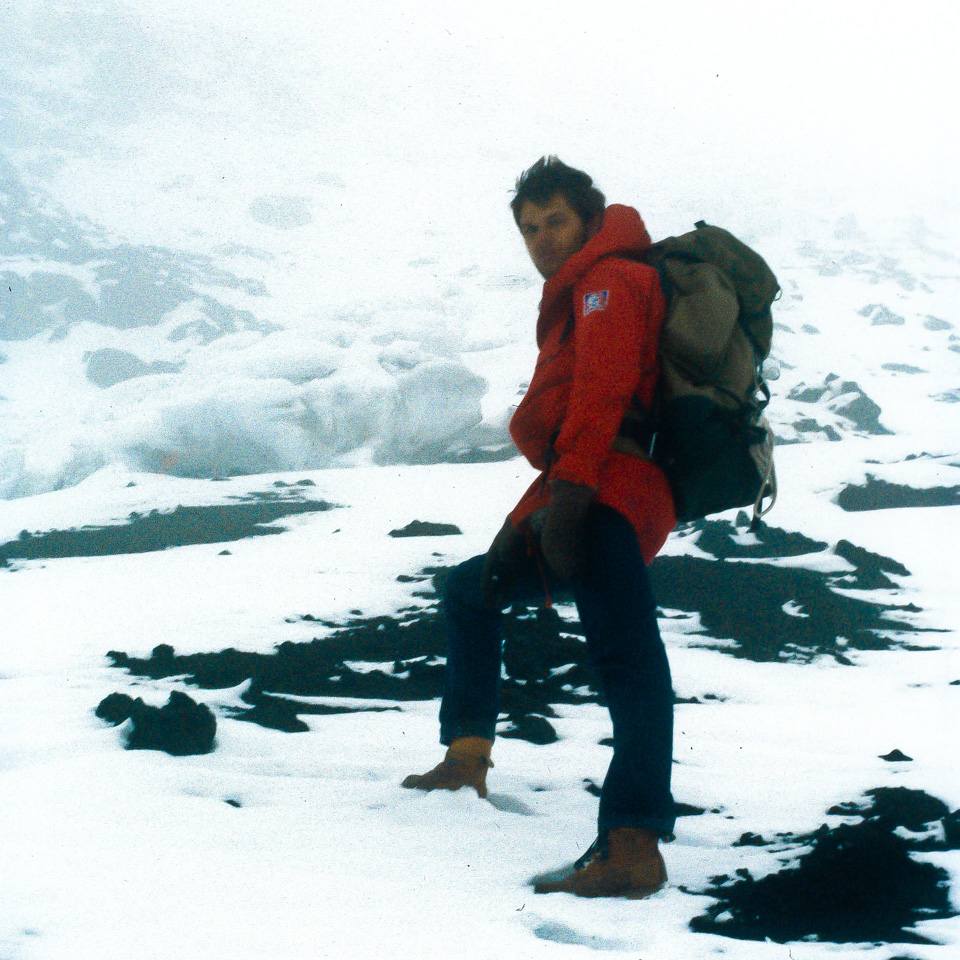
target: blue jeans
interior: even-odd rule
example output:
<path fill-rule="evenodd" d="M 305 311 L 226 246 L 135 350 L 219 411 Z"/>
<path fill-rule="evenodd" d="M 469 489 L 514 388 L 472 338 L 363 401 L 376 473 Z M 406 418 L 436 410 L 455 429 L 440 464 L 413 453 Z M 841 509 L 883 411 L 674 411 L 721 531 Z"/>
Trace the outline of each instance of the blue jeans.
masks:
<path fill-rule="evenodd" d="M 673 692 L 669 666 L 656 618 L 656 607 L 649 578 L 633 528 L 623 516 L 607 506 L 592 505 L 584 525 L 585 575 L 575 583 L 564 581 L 533 557 L 523 563 L 504 605 L 543 602 L 546 588 L 552 598 L 575 601 L 587 642 L 588 660 L 602 688 L 613 724 L 613 756 L 601 791 L 598 824 L 600 834 L 617 827 L 648 828 L 665 837 L 672 834 L 676 814 L 670 788 L 673 738 Z M 440 713 L 441 743 L 448 745 L 459 736 L 479 736 L 493 740 L 499 714 L 502 653 L 502 611 L 485 604 L 482 593 L 483 554 L 458 565 L 448 578 L 443 597 L 448 641 L 446 679 Z"/>

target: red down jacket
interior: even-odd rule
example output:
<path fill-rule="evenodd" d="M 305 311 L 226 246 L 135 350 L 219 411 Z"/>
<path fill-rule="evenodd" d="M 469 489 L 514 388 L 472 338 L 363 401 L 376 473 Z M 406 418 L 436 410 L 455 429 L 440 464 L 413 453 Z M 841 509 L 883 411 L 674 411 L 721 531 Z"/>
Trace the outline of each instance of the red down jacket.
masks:
<path fill-rule="evenodd" d="M 601 230 L 545 283 L 537 327 L 538 358 L 531 384 L 511 419 L 510 432 L 520 451 L 541 474 L 510 514 L 516 526 L 549 501 L 548 479 L 562 478 L 594 488 L 596 500 L 626 515 L 634 527 L 646 562 L 652 561 L 676 523 L 672 498 L 663 472 L 651 462 L 609 449 L 633 396 L 650 408 L 658 374 L 657 346 L 666 306 L 656 270 L 617 254 L 640 254 L 652 243 L 638 211 L 613 204 L 605 212 Z"/>

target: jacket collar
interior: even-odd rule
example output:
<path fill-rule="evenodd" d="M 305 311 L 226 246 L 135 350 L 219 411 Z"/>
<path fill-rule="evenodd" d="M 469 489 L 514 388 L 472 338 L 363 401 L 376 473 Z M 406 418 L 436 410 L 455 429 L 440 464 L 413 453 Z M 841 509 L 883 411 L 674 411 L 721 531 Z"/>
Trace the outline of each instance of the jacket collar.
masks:
<path fill-rule="evenodd" d="M 541 313 L 549 308 L 560 294 L 579 280 L 599 259 L 616 254 L 640 255 L 651 246 L 651 239 L 638 211 L 626 205 L 612 204 L 605 209 L 601 230 L 584 245 L 582 249 L 567 259 L 556 274 L 544 283 Z"/>

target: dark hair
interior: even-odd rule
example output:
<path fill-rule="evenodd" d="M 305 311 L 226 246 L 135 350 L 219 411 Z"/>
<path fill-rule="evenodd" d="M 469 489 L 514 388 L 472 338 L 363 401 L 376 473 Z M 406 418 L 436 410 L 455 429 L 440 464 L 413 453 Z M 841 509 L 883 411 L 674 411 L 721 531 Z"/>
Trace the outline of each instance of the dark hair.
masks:
<path fill-rule="evenodd" d="M 541 206 L 546 204 L 558 194 L 562 195 L 570 204 L 585 223 L 604 212 L 606 203 L 604 194 L 594 186 L 592 178 L 585 172 L 566 165 L 555 156 L 542 157 L 532 166 L 521 174 L 515 185 L 515 194 L 510 204 L 515 220 L 519 226 L 521 208 L 525 202 L 531 202 Z"/>

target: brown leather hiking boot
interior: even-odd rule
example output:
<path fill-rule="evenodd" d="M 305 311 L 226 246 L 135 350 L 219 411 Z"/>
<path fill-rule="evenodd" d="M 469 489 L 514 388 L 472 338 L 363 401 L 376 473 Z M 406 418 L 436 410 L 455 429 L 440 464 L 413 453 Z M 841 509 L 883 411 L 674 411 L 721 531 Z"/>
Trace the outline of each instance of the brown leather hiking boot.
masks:
<path fill-rule="evenodd" d="M 534 893 L 568 892 L 581 897 L 620 897 L 639 899 L 653 894 L 666 883 L 667 875 L 664 862 L 658 848 L 658 834 L 647 829 L 616 828 L 609 831 L 606 838 L 600 837 L 572 867 L 552 875 L 544 875 L 534 880 Z"/>
<path fill-rule="evenodd" d="M 402 780 L 401 787 L 427 791 L 442 789 L 454 791 L 466 786 L 473 787 L 480 798 L 485 798 L 487 794 L 485 779 L 488 768 L 493 766 L 490 756 L 493 741 L 480 737 L 466 737 L 455 739 L 448 748 L 444 759 L 433 770 L 421 775 L 411 775 Z"/>

